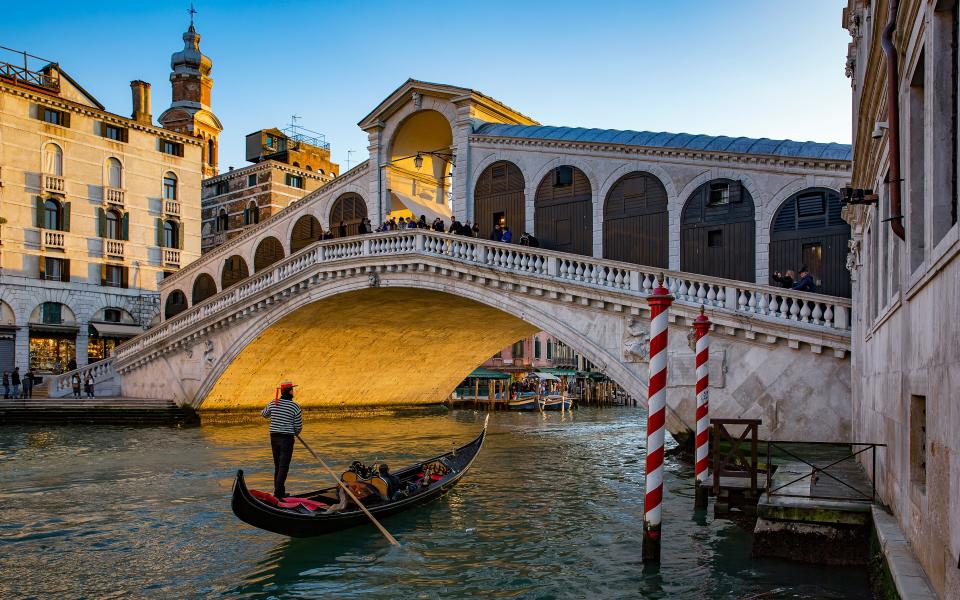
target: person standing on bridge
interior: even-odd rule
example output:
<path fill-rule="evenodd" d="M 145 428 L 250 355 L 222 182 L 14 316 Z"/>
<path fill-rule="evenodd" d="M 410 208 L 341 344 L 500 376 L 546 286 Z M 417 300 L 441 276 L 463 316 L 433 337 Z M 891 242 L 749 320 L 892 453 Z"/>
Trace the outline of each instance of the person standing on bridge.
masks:
<path fill-rule="evenodd" d="M 270 419 L 270 437 L 275 469 L 274 476 L 274 496 L 278 499 L 286 498 L 285 485 L 293 452 L 295 436 L 299 435 L 302 429 L 302 412 L 300 407 L 293 399 L 293 389 L 296 385 L 289 381 L 283 381 L 277 389 L 278 394 L 274 400 L 270 401 L 261 413 L 264 418 Z"/>

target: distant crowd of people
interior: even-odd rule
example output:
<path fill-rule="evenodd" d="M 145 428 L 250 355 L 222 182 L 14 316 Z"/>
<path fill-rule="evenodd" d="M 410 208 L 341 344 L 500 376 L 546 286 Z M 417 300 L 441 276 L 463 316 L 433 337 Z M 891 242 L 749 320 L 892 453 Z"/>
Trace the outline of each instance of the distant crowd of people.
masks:
<path fill-rule="evenodd" d="M 795 272 L 792 270 L 788 270 L 783 273 L 777 271 L 772 275 L 772 279 L 782 288 L 790 289 L 807 292 L 817 292 L 817 285 L 806 265 L 799 268 L 799 279 L 795 279 Z"/>
<path fill-rule="evenodd" d="M 421 215 L 418 219 L 403 217 L 392 217 L 377 228 L 376 232 L 400 231 L 407 229 L 426 229 L 441 233 L 447 233 L 469 237 L 481 238 L 481 231 L 478 223 L 469 221 L 461 222 L 455 217 L 453 217 L 448 228 L 444 221 L 438 217 L 429 223 L 425 215 Z M 497 223 L 489 234 L 489 240 L 507 243 L 514 243 L 513 234 L 508 226 Z M 524 231 L 518 241 L 519 244 L 534 247 L 539 247 L 539 242 L 536 237 Z M 366 226 L 361 222 L 359 233 L 371 233 L 369 220 L 365 219 Z"/>

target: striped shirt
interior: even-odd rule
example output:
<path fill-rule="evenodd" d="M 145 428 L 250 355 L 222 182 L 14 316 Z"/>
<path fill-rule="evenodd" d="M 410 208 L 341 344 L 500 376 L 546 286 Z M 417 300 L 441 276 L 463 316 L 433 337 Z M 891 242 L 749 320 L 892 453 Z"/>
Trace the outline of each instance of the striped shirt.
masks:
<path fill-rule="evenodd" d="M 293 435 L 299 434 L 302 429 L 302 415 L 301 408 L 291 399 L 281 397 L 277 405 L 271 400 L 263 410 L 261 414 L 265 418 L 270 418 L 270 425 L 269 429 L 270 433 L 279 433 Z"/>

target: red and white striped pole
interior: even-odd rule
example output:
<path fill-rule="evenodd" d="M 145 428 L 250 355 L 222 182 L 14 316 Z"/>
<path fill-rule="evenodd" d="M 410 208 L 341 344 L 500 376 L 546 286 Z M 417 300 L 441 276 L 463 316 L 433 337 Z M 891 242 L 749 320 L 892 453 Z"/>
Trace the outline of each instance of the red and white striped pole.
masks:
<path fill-rule="evenodd" d="M 695 320 L 693 324 L 696 342 L 695 352 L 696 374 L 696 425 L 695 448 L 695 508 L 707 509 L 708 501 L 709 475 L 708 471 L 709 459 L 709 414 L 708 367 L 710 338 L 709 331 L 711 324 L 702 307 L 700 314 Z"/>
<path fill-rule="evenodd" d="M 661 531 L 663 487 L 664 440 L 665 432 L 667 363 L 668 321 L 668 310 L 674 299 L 664 287 L 662 273 L 658 278 L 658 284 L 647 299 L 651 311 L 650 324 L 650 337 L 646 469 L 645 511 L 643 529 L 642 557 L 644 562 L 660 562 L 661 548 Z"/>

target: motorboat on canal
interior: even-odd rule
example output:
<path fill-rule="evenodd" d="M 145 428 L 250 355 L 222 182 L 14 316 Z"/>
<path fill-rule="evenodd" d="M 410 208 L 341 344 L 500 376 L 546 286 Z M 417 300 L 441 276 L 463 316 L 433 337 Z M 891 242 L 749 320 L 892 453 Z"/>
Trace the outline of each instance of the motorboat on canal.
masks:
<path fill-rule="evenodd" d="M 333 486 L 306 493 L 293 495 L 279 502 L 270 494 L 248 489 L 242 470 L 238 470 L 233 488 L 232 510 L 239 519 L 255 527 L 290 537 L 310 537 L 334 532 L 368 523 L 369 519 L 360 509 L 352 506 L 340 512 L 325 514 L 323 509 L 338 503 L 338 486 Z M 426 477 L 430 478 L 429 484 L 423 486 L 408 495 L 387 501 L 364 500 L 364 506 L 377 518 L 394 514 L 426 503 L 443 495 L 456 485 L 473 463 L 484 442 L 486 430 L 485 424 L 483 430 L 472 442 L 451 451 L 391 473 L 400 481 L 399 489 L 404 489 Z"/>
<path fill-rule="evenodd" d="M 540 402 L 536 393 L 534 392 L 521 392 L 517 394 L 515 398 L 509 401 L 508 406 L 509 410 L 522 410 L 531 411 L 540 410 Z"/>
<path fill-rule="evenodd" d="M 564 411 L 572 409 L 573 404 L 573 398 L 571 397 L 560 395 L 551 395 L 544 398 L 542 402 L 542 410 Z"/>

